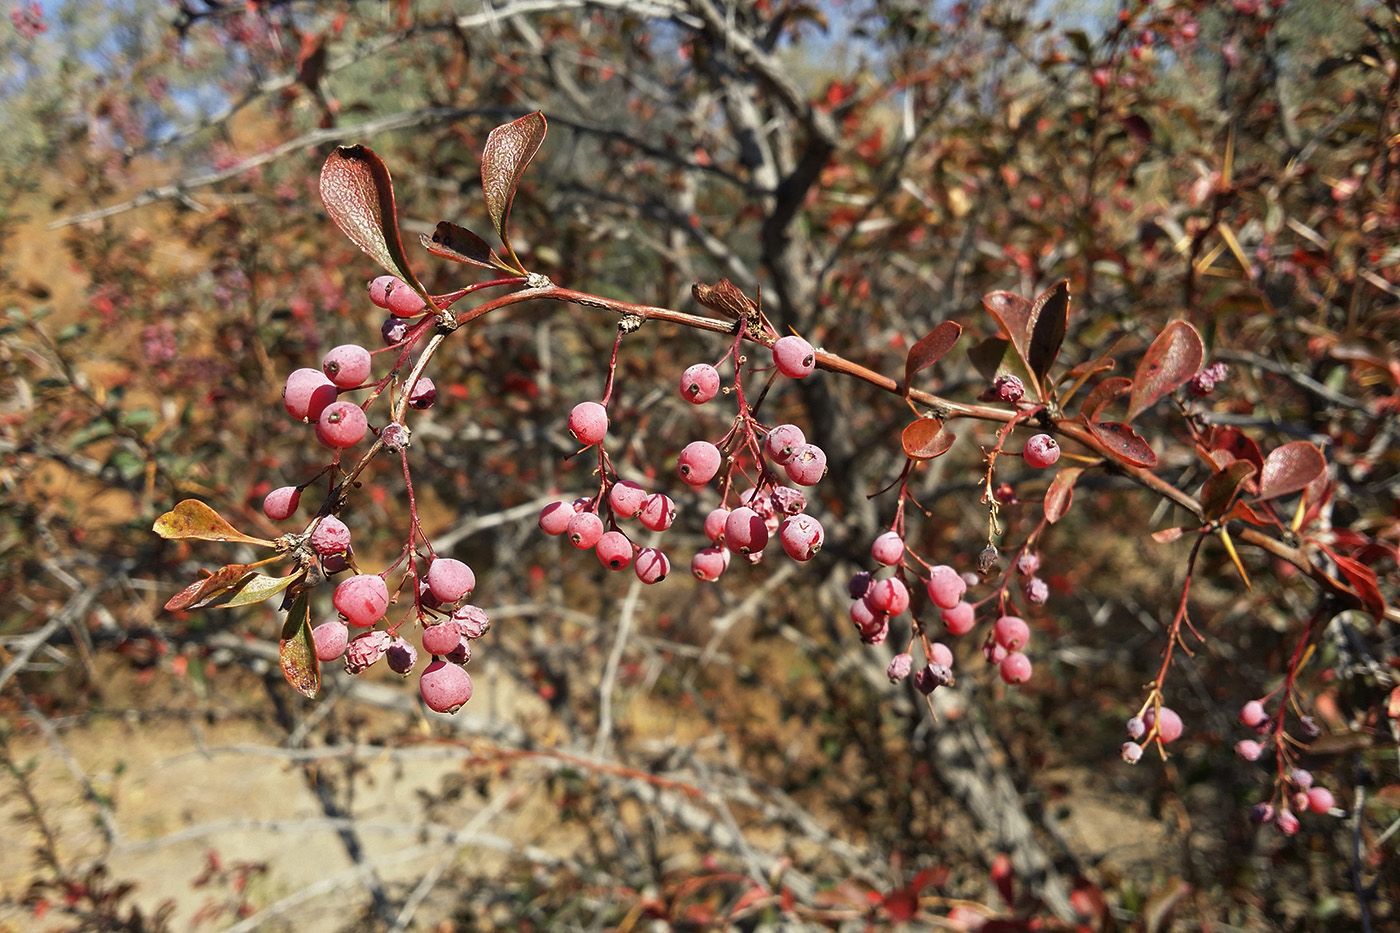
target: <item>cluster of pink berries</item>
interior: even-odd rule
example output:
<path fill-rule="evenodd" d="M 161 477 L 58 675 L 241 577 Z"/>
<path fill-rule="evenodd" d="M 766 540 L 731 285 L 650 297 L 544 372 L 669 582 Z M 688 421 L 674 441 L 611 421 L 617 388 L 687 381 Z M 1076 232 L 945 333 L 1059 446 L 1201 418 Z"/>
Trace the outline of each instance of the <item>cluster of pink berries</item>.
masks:
<path fill-rule="evenodd" d="M 1286 835 L 1294 835 L 1300 826 L 1297 814 L 1309 812 L 1320 814 L 1330 814 L 1336 803 L 1333 793 L 1325 787 L 1314 785 L 1313 775 L 1305 769 L 1280 765 L 1280 776 L 1275 783 L 1277 807 L 1273 801 L 1257 803 L 1251 810 L 1251 819 L 1257 824 L 1270 824 Z M 1235 744 L 1234 750 L 1241 759 L 1252 762 L 1258 760 L 1270 745 L 1274 745 L 1282 762 L 1291 754 L 1288 744 L 1280 741 L 1274 721 L 1268 714 L 1262 700 L 1249 700 L 1242 706 L 1238 717 L 1241 724 L 1252 730 L 1259 739 L 1245 739 Z M 1314 738 L 1322 732 L 1314 720 L 1306 716 L 1302 722 L 1304 731 Z"/>
<path fill-rule="evenodd" d="M 1140 714 L 1129 719 L 1126 724 L 1126 730 L 1131 740 L 1124 743 L 1120 751 L 1121 756 L 1126 763 L 1134 764 L 1141 760 L 1144 748 L 1149 742 L 1156 740 L 1163 744 L 1172 742 L 1179 738 L 1183 731 L 1183 722 L 1179 714 L 1169 707 L 1157 705 L 1146 709 Z"/>

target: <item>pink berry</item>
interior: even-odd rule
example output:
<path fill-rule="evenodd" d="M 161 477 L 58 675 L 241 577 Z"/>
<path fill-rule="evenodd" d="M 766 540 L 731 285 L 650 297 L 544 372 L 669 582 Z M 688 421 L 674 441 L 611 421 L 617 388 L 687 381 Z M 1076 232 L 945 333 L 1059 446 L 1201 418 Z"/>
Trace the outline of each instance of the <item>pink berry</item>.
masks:
<path fill-rule="evenodd" d="M 1141 746 L 1135 742 L 1124 742 L 1120 750 L 1120 755 L 1124 761 L 1130 764 L 1135 764 L 1142 758 L 1143 750 Z"/>
<path fill-rule="evenodd" d="M 858 600 L 853 603 L 849 612 L 850 619 L 863 633 L 874 629 L 887 620 L 886 614 L 874 606 L 868 596 Z"/>
<path fill-rule="evenodd" d="M 942 610 L 941 617 L 950 635 L 957 636 L 967 634 L 975 625 L 975 611 L 972 604 L 960 601 L 949 609 Z"/>
<path fill-rule="evenodd" d="M 400 280 L 392 284 L 386 289 L 386 309 L 392 314 L 398 317 L 405 318 L 415 317 L 423 311 L 427 306 L 423 298 L 405 282 Z"/>
<path fill-rule="evenodd" d="M 416 666 L 417 658 L 417 650 L 402 637 L 396 637 L 386 651 L 386 662 L 390 669 L 396 673 L 406 675 Z"/>
<path fill-rule="evenodd" d="M 934 642 L 931 647 L 928 657 L 930 664 L 939 665 L 950 668 L 954 665 L 954 658 L 951 649 L 947 646 L 940 642 Z"/>
<path fill-rule="evenodd" d="M 1252 740 L 1242 740 L 1234 746 L 1235 753 L 1242 759 L 1248 761 L 1257 761 L 1261 755 L 1263 750 L 1261 745 L 1257 742 Z"/>
<path fill-rule="evenodd" d="M 1140 740 L 1146 735 L 1147 729 L 1145 721 L 1141 717 L 1133 716 L 1124 724 L 1129 737 L 1135 740 Z"/>
<path fill-rule="evenodd" d="M 720 507 L 713 510 L 707 515 L 704 524 L 704 533 L 711 542 L 717 545 L 723 545 L 725 526 L 731 510 Z"/>
<path fill-rule="evenodd" d="M 791 458 L 794 452 L 806 444 L 806 439 L 800 428 L 791 424 L 782 424 L 773 428 L 766 437 L 764 443 L 764 450 L 768 457 L 777 465 L 785 465 Z"/>
<path fill-rule="evenodd" d="M 358 345 L 349 344 L 338 346 L 327 352 L 323 359 L 322 369 L 326 376 L 339 388 L 353 388 L 364 384 L 370 376 L 372 356 L 368 350 Z"/>
<path fill-rule="evenodd" d="M 300 491 L 297 487 L 285 486 L 273 490 L 266 495 L 263 504 L 263 511 L 268 518 L 275 521 L 281 521 L 290 517 L 297 509 L 300 497 Z"/>
<path fill-rule="evenodd" d="M 883 565 L 892 566 L 900 563 L 904 556 L 904 540 L 896 531 L 890 531 L 882 534 L 876 538 L 872 545 L 871 550 L 872 559 Z"/>
<path fill-rule="evenodd" d="M 877 610 L 891 616 L 900 614 L 908 608 L 911 596 L 905 584 L 896 576 L 875 581 L 865 598 Z"/>
<path fill-rule="evenodd" d="M 1039 605 L 1043 604 L 1047 601 L 1049 593 L 1048 584 L 1039 577 L 1032 577 L 1025 581 L 1023 588 L 1027 601 L 1032 604 Z"/>
<path fill-rule="evenodd" d="M 1024 384 L 1016 375 L 1004 374 L 995 379 L 992 388 L 992 393 L 996 400 L 1011 403 L 1018 401 L 1024 396 Z"/>
<path fill-rule="evenodd" d="M 595 553 L 602 564 L 611 570 L 619 570 L 629 565 L 633 558 L 633 545 L 624 533 L 619 531 L 607 531 L 599 538 L 595 546 Z"/>
<path fill-rule="evenodd" d="M 372 303 L 383 309 L 389 309 L 388 296 L 390 291 L 397 288 L 409 288 L 408 284 L 394 275 L 382 275 L 372 280 L 368 285 L 369 296 Z"/>
<path fill-rule="evenodd" d="M 827 472 L 827 460 L 825 452 L 815 444 L 805 444 L 795 450 L 784 467 L 789 478 L 800 486 L 812 486 L 821 480 Z"/>
<path fill-rule="evenodd" d="M 312 548 L 322 557 L 344 553 L 350 549 L 351 541 L 350 531 L 344 523 L 334 516 L 325 516 L 317 525 L 309 538 Z"/>
<path fill-rule="evenodd" d="M 306 368 L 296 370 L 288 376 L 283 393 L 284 407 L 291 416 L 300 421 L 314 421 L 318 419 L 325 408 L 336 400 L 337 389 L 321 370 Z"/>
<path fill-rule="evenodd" d="M 568 428 L 575 438 L 585 445 L 590 446 L 600 443 L 606 435 L 608 424 L 606 409 L 599 402 L 587 401 L 578 404 L 572 409 L 568 419 Z"/>
<path fill-rule="evenodd" d="M 659 493 L 654 493 L 646 499 L 639 514 L 640 523 L 649 530 L 658 532 L 667 530 L 674 522 L 676 515 L 676 508 L 674 502 L 666 495 Z"/>
<path fill-rule="evenodd" d="M 312 635 L 315 653 L 319 662 L 329 662 L 340 658 L 345 654 L 349 639 L 347 626 L 337 618 L 312 628 Z"/>
<path fill-rule="evenodd" d="M 593 548 L 604 534 L 604 525 L 599 516 L 591 512 L 581 512 L 572 517 L 566 527 L 566 534 L 573 545 L 578 549 L 585 550 Z"/>
<path fill-rule="evenodd" d="M 938 565 L 931 568 L 927 588 L 930 600 L 940 609 L 949 610 L 960 604 L 968 586 L 955 569 L 946 565 Z"/>
<path fill-rule="evenodd" d="M 1024 552 L 1018 556 L 1016 563 L 1016 570 L 1019 575 L 1028 577 L 1036 574 L 1041 565 L 1041 559 L 1039 554 L 1035 552 Z"/>
<path fill-rule="evenodd" d="M 319 440 L 331 447 L 342 449 L 352 447 L 364 438 L 368 430 L 366 415 L 359 406 L 351 402 L 333 402 L 323 410 L 317 422 L 316 433 Z"/>
<path fill-rule="evenodd" d="M 687 368 L 681 376 L 679 388 L 681 397 L 692 404 L 701 404 L 714 398 L 720 388 L 720 376 L 715 367 L 706 363 L 698 363 Z"/>
<path fill-rule="evenodd" d="M 1239 713 L 1239 721 L 1247 727 L 1254 728 L 1266 720 L 1267 714 L 1264 705 L 1258 700 L 1251 700 L 1244 704 Z"/>
<path fill-rule="evenodd" d="M 648 585 L 660 582 L 666 578 L 670 571 L 670 561 L 666 554 L 655 548 L 643 548 L 637 554 L 634 564 L 634 571 L 639 580 Z"/>
<path fill-rule="evenodd" d="M 609 504 L 617 516 L 623 518 L 631 518 L 636 516 L 641 510 L 646 501 L 648 494 L 642 486 L 634 482 L 626 480 L 620 480 L 613 485 L 609 493 Z"/>
<path fill-rule="evenodd" d="M 1001 677 L 1006 684 L 1017 685 L 1025 683 L 1030 679 L 1032 672 L 1032 666 L 1028 657 L 1020 652 L 1012 652 L 1007 654 L 1005 658 L 1001 660 L 999 668 Z"/>
<path fill-rule="evenodd" d="M 1289 777 L 1292 783 L 1300 790 L 1305 791 L 1311 788 L 1313 784 L 1313 776 L 1311 772 L 1305 769 L 1299 768 L 1295 768 L 1290 771 Z"/>
<path fill-rule="evenodd" d="M 1290 836 L 1297 833 L 1300 825 L 1297 817 L 1289 809 L 1285 809 L 1278 813 L 1275 824 L 1280 831 L 1286 835 Z"/>
<path fill-rule="evenodd" d="M 881 645 L 888 636 L 890 628 L 889 617 L 881 615 L 877 623 L 871 626 L 861 628 L 859 633 L 862 643 L 870 645 Z"/>
<path fill-rule="evenodd" d="M 435 598 L 445 604 L 450 604 L 470 595 L 474 589 L 476 581 L 474 573 L 468 565 L 461 561 L 449 558 L 437 558 L 430 564 L 426 578 L 429 590 Z"/>
<path fill-rule="evenodd" d="M 1022 454 L 1025 461 L 1029 466 L 1038 469 L 1049 467 L 1059 459 L 1060 453 L 1059 445 L 1054 438 L 1047 434 L 1042 433 L 1033 436 L 1027 440 L 1023 448 Z"/>
<path fill-rule="evenodd" d="M 702 486 L 709 482 L 717 473 L 723 461 L 723 456 L 718 448 L 714 444 L 707 441 L 693 441 L 682 450 L 678 458 L 678 473 L 685 482 L 692 486 Z"/>
<path fill-rule="evenodd" d="M 1017 651 L 1028 643 L 1030 632 L 1027 624 L 1022 618 L 1011 616 L 1002 616 L 995 621 L 993 629 L 993 639 L 1010 652 Z"/>
<path fill-rule="evenodd" d="M 746 505 L 732 510 L 726 521 L 725 532 L 725 541 L 728 548 L 741 554 L 747 554 L 762 551 L 768 542 L 769 534 L 765 520 L 753 509 Z"/>
<path fill-rule="evenodd" d="M 824 529 L 818 520 L 806 514 L 801 514 L 783 519 L 779 527 L 779 537 L 784 550 L 792 559 L 804 562 L 811 559 L 821 548 L 824 542 Z"/>
<path fill-rule="evenodd" d="M 432 379 L 420 376 L 416 381 L 409 394 L 409 405 L 417 410 L 426 410 L 434 405 L 437 397 L 437 390 Z"/>
<path fill-rule="evenodd" d="M 570 520 L 577 514 L 569 503 L 561 501 L 557 501 L 547 504 L 541 511 L 538 522 L 541 529 L 547 534 L 554 536 L 562 535 L 565 531 Z"/>
<path fill-rule="evenodd" d="M 691 568 L 691 573 L 698 580 L 705 582 L 716 582 L 728 566 L 729 560 L 729 553 L 726 549 L 716 546 L 703 548 L 692 557 Z"/>
<path fill-rule="evenodd" d="M 485 611 L 476 606 L 470 605 L 464 605 L 451 612 L 451 621 L 455 623 L 465 638 L 470 639 L 478 638 L 485 634 L 490 628 L 490 620 Z"/>
<path fill-rule="evenodd" d="M 913 657 L 907 653 L 900 653 L 893 658 L 887 668 L 887 676 L 891 683 L 895 683 L 909 676 L 912 669 Z"/>
<path fill-rule="evenodd" d="M 777 339 L 772 349 L 774 362 L 780 372 L 791 378 L 799 379 L 810 375 L 816 367 L 815 351 L 809 342 L 797 335 L 788 335 Z"/>
<path fill-rule="evenodd" d="M 351 674 L 358 674 L 362 673 L 382 658 L 392 641 L 392 637 L 384 630 L 373 630 L 362 633 L 349 641 L 344 655 L 346 671 Z"/>
<path fill-rule="evenodd" d="M 1306 794 L 1309 809 L 1315 813 L 1324 814 L 1329 812 L 1335 804 L 1335 799 L 1333 794 L 1325 788 L 1319 787 L 1312 787 Z"/>
<path fill-rule="evenodd" d="M 449 620 L 425 627 L 420 640 L 424 651 L 435 656 L 447 655 L 457 648 L 462 641 L 462 633 L 455 622 Z"/>
<path fill-rule="evenodd" d="M 1173 710 L 1164 706 L 1157 710 L 1149 709 L 1144 716 L 1144 721 L 1150 730 L 1154 723 L 1158 723 L 1158 733 L 1162 742 L 1172 742 L 1181 736 L 1183 729 L 1183 724 L 1179 715 Z"/>
<path fill-rule="evenodd" d="M 388 594 L 385 581 L 376 574 L 359 574 L 340 581 L 333 594 L 333 605 L 345 620 L 354 626 L 364 628 L 370 627 L 383 617 L 388 605 Z"/>
<path fill-rule="evenodd" d="M 420 694 L 429 708 L 439 713 L 454 713 L 471 699 L 473 688 L 471 678 L 461 666 L 438 659 L 431 662 L 420 676 Z"/>

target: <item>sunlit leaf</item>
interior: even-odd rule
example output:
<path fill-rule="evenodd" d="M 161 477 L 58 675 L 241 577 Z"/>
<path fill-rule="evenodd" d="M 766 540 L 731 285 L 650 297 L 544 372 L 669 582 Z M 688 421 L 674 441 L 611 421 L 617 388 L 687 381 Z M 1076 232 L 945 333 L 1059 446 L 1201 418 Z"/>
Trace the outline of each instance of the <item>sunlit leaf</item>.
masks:
<path fill-rule="evenodd" d="M 962 331 L 962 326 L 949 320 L 941 323 L 917 341 L 907 354 L 903 391 L 906 398 L 911 390 L 912 380 L 914 375 L 937 362 L 954 346 Z"/>
<path fill-rule="evenodd" d="M 945 429 L 941 420 L 934 418 L 922 418 L 908 424 L 902 432 L 901 441 L 904 452 L 907 457 L 914 460 L 928 460 L 938 457 L 949 450 L 956 439 L 953 433 Z"/>
<path fill-rule="evenodd" d="M 1247 461 L 1237 459 L 1225 469 L 1212 475 L 1203 486 L 1200 500 L 1205 519 L 1213 521 L 1225 515 L 1243 486 L 1255 473 L 1255 467 Z"/>
<path fill-rule="evenodd" d="M 1019 295 L 1006 291 L 996 291 L 983 296 L 983 306 L 999 324 L 1024 369 L 1029 375 L 1032 371 L 1027 351 L 1027 340 L 1030 329 L 1032 307 L 1031 302 Z M 1026 383 L 1028 387 L 1038 385 L 1033 379 Z"/>
<path fill-rule="evenodd" d="M 1153 540 L 1159 543 L 1170 543 L 1180 539 L 1184 533 L 1184 529 L 1178 526 L 1175 526 L 1154 532 L 1151 536 Z"/>
<path fill-rule="evenodd" d="M 1028 364 L 1043 386 L 1045 378 L 1058 355 L 1067 329 L 1069 305 L 1068 280 L 1060 280 L 1036 298 L 1029 312 L 1026 357 Z"/>
<path fill-rule="evenodd" d="M 1326 470 L 1326 461 L 1321 452 L 1312 444 L 1305 441 L 1296 441 L 1284 445 L 1270 452 L 1260 473 L 1258 498 L 1263 501 L 1302 490 Z"/>
<path fill-rule="evenodd" d="M 194 539 L 252 544 L 271 548 L 275 542 L 240 532 L 232 526 L 213 509 L 199 500 L 187 499 L 177 504 L 175 508 L 159 517 L 153 525 L 153 531 L 164 538 L 174 540 Z"/>
<path fill-rule="evenodd" d="M 305 575 L 300 570 L 283 577 L 275 577 L 257 573 L 249 574 L 225 592 L 201 604 L 210 608 L 234 608 L 252 604 L 266 600 L 280 593 Z"/>
<path fill-rule="evenodd" d="M 314 698 L 320 690 L 320 673 L 311 632 L 308 590 L 296 594 L 282 629 L 279 650 L 280 665 L 286 679 L 297 691 L 309 698 Z"/>
<path fill-rule="evenodd" d="M 1351 558 L 1333 554 L 1332 556 L 1340 572 L 1350 584 L 1365 608 L 1378 621 L 1383 620 L 1385 613 L 1385 601 L 1377 585 L 1378 576 L 1373 569 Z"/>
<path fill-rule="evenodd" d="M 519 264 L 510 245 L 507 226 L 513 199 L 524 172 L 545 138 L 547 125 L 542 113 L 536 111 L 492 130 L 488 136 L 483 151 L 481 170 L 482 184 L 488 211 L 510 260 Z"/>
<path fill-rule="evenodd" d="M 337 148 L 327 159 L 320 176 L 320 189 L 323 202 L 330 216 L 346 236 L 388 271 L 400 277 L 427 299 L 427 293 L 410 268 L 400 239 L 392 182 L 387 167 L 371 149 L 358 145 Z"/>
<path fill-rule="evenodd" d="M 1044 512 L 1046 520 L 1052 524 L 1058 522 L 1068 511 L 1072 503 L 1074 485 L 1084 469 L 1079 467 L 1064 467 L 1057 472 L 1046 494 L 1044 502 Z"/>
<path fill-rule="evenodd" d="M 1156 465 L 1157 459 L 1150 446 L 1143 438 L 1135 433 L 1128 424 L 1119 422 L 1091 422 L 1085 422 L 1088 429 L 1116 459 L 1131 465 L 1143 467 L 1151 467 Z"/>
<path fill-rule="evenodd" d="M 1200 370 L 1204 357 L 1204 344 L 1195 327 L 1188 322 L 1177 320 L 1169 323 L 1153 342 L 1141 361 L 1133 380 L 1133 389 L 1129 407 L 1128 420 L 1132 420 L 1167 394 L 1190 379 Z"/>
<path fill-rule="evenodd" d="M 437 224 L 434 234 L 430 238 L 427 234 L 420 235 L 420 242 L 429 252 L 440 257 L 455 261 L 507 272 L 516 272 L 500 258 L 485 240 L 470 230 L 449 222 L 443 221 Z"/>

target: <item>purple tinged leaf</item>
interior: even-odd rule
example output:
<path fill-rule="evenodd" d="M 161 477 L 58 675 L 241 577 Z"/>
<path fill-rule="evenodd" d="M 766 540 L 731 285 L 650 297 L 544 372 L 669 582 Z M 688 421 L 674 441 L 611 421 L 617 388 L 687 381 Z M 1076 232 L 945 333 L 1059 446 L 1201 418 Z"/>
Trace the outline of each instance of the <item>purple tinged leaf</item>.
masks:
<path fill-rule="evenodd" d="M 297 691 L 309 698 L 314 698 L 319 691 L 320 685 L 319 663 L 316 655 L 310 625 L 309 592 L 303 591 L 296 595 L 282 629 L 279 647 L 279 663 L 286 679 Z"/>
<path fill-rule="evenodd" d="M 544 140 L 547 130 L 547 123 L 541 112 L 536 111 L 492 130 L 488 136 L 484 147 L 481 168 L 482 185 L 489 214 L 511 261 L 518 263 L 510 244 L 507 228 L 508 218 L 516 191 L 525 170 Z"/>
<path fill-rule="evenodd" d="M 1316 446 L 1304 441 L 1296 441 L 1284 445 L 1270 452 L 1265 460 L 1260 474 L 1258 499 L 1267 500 L 1299 491 L 1307 486 L 1326 470 L 1326 460 Z"/>
<path fill-rule="evenodd" d="M 1036 298 L 1029 313 L 1026 358 L 1029 366 L 1038 378 L 1041 384 L 1045 385 L 1045 378 L 1057 357 L 1067 330 L 1069 306 L 1068 280 L 1060 280 Z"/>
<path fill-rule="evenodd" d="M 1200 368 L 1204 358 L 1204 344 L 1196 328 L 1188 322 L 1177 320 L 1169 323 L 1153 342 L 1140 363 L 1134 378 L 1128 416 L 1130 422 L 1161 398 L 1193 377 Z"/>
<path fill-rule="evenodd" d="M 420 242 L 430 253 L 449 260 L 475 265 L 480 267 L 508 272 L 516 272 L 501 259 L 483 238 L 471 231 L 453 223 L 444 221 L 438 223 L 432 236 L 420 235 Z"/>
<path fill-rule="evenodd" d="M 1236 496 L 1255 473 L 1255 467 L 1246 460 L 1235 460 L 1223 470 L 1215 473 L 1207 480 L 1202 489 L 1200 500 L 1204 517 L 1212 521 L 1219 519 L 1228 512 Z"/>
<path fill-rule="evenodd" d="M 330 216 L 345 235 L 386 270 L 407 282 L 426 299 L 427 293 L 410 268 L 400 239 L 391 177 L 383 161 L 367 146 L 338 147 L 327 159 L 320 176 L 320 189 L 323 202 Z"/>
<path fill-rule="evenodd" d="M 913 376 L 935 363 L 950 351 L 962 333 L 962 326 L 949 320 L 941 323 L 916 342 L 907 355 L 903 391 L 906 398 L 911 390 Z"/>

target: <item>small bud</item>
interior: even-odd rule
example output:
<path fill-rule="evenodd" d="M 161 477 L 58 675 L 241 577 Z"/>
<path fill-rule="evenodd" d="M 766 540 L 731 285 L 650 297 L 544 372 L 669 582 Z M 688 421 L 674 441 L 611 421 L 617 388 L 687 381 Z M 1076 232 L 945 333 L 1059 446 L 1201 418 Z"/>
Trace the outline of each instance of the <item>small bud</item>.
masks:
<path fill-rule="evenodd" d="M 1135 764 L 1141 759 L 1143 752 L 1142 746 L 1132 741 L 1123 743 L 1120 753 L 1123 760 L 1130 764 Z"/>

